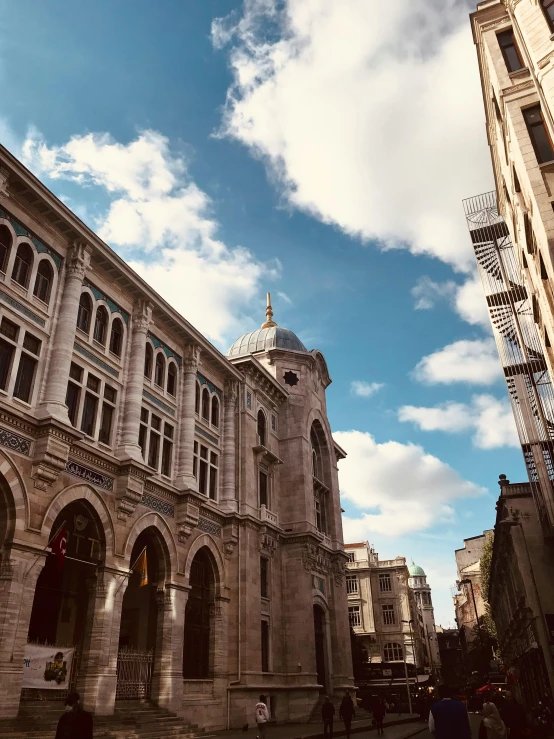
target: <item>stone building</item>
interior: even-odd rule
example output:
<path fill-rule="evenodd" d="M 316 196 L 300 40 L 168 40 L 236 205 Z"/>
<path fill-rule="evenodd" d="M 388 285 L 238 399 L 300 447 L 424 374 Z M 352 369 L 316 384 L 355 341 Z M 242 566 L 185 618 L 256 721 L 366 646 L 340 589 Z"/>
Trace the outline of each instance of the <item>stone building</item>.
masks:
<path fill-rule="evenodd" d="M 554 669 L 551 646 L 554 642 L 554 591 L 552 587 L 551 569 L 546 566 L 548 559 L 543 543 L 542 531 L 529 483 L 511 484 L 502 474 L 499 481 L 501 492 L 498 501 L 488 598 L 492 616 L 496 625 L 499 647 L 509 682 L 529 711 L 554 687 Z"/>
<path fill-rule="evenodd" d="M 409 577 L 408 584 L 414 595 L 417 614 L 421 620 L 420 627 L 422 638 L 424 657 L 424 668 L 439 679 L 441 674 L 441 659 L 437 637 L 431 591 L 424 569 L 413 563 L 409 568 Z"/>
<path fill-rule="evenodd" d="M 237 340 L 225 357 L 158 295 L 5 149 L 0 150 L 0 716 L 16 715 L 23 685 L 23 661 L 30 642 L 76 648 L 69 684 L 79 690 L 88 709 L 108 716 L 119 699 L 145 697 L 203 727 L 220 728 L 251 722 L 253 706 L 260 692 L 267 694 L 274 719 L 306 721 L 323 690 L 332 694 L 352 686 L 337 461 L 345 454 L 332 440 L 324 396 L 331 379 L 322 353 L 308 350 L 293 333 L 275 325 L 270 305 L 262 328 Z"/>
<path fill-rule="evenodd" d="M 441 676 L 444 683 L 450 686 L 463 686 L 466 680 L 460 638 L 458 629 L 443 629 L 440 625 L 437 628 L 437 638 L 441 664 Z"/>
<path fill-rule="evenodd" d="M 379 560 L 379 556 L 367 542 L 345 544 L 345 550 L 348 557 L 346 581 L 350 625 L 362 644 L 369 663 L 407 662 L 423 672 L 423 655 L 422 634 L 414 594 L 408 584 L 410 574 L 404 557 L 397 557 L 392 560 Z"/>

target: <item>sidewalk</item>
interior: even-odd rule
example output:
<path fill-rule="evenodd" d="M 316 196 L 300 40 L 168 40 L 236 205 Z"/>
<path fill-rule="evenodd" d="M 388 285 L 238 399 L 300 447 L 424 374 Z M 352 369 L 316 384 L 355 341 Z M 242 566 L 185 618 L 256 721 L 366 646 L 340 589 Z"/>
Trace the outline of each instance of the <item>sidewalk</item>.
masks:
<path fill-rule="evenodd" d="M 285 724 L 268 725 L 266 732 L 266 739 L 323 739 L 321 722 L 311 722 L 309 723 Z M 385 717 L 384 727 L 399 727 L 397 732 L 387 732 L 387 737 L 391 739 L 404 739 L 425 728 L 424 724 L 418 722 L 419 716 L 415 714 L 390 714 Z M 234 729 L 207 734 L 206 736 L 216 736 L 222 739 L 256 739 L 257 729 L 255 725 L 250 723 L 248 731 L 244 732 L 240 729 Z M 363 715 L 352 720 L 351 735 L 359 734 L 363 732 L 374 732 L 371 714 L 365 711 L 358 711 Z M 345 737 L 344 725 L 338 717 L 334 724 L 334 737 Z"/>

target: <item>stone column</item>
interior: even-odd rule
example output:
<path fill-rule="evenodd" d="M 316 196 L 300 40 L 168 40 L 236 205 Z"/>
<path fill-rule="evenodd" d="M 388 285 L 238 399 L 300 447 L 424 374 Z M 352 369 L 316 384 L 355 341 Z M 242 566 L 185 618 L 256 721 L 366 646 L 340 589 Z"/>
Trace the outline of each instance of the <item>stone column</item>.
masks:
<path fill-rule="evenodd" d="M 236 437 L 235 433 L 236 413 L 236 404 L 238 392 L 238 385 L 236 381 L 229 381 L 225 383 L 224 394 L 223 445 L 223 477 L 221 491 L 220 504 L 223 511 L 230 512 L 238 511 L 238 502 L 236 496 L 236 487 L 235 483 L 236 467 Z"/>
<path fill-rule="evenodd" d="M 0 717 L 5 718 L 13 718 L 18 714 L 23 675 L 23 661 L 34 597 L 36 583 L 43 566 L 46 552 L 20 551 L 13 548 L 0 567 Z"/>
<path fill-rule="evenodd" d="M 70 366 L 72 359 L 79 305 L 84 277 L 90 262 L 92 250 L 90 246 L 77 242 L 68 254 L 66 261 L 66 274 L 49 364 L 48 373 L 43 398 L 37 414 L 41 418 L 52 417 L 71 426 L 69 419 L 67 407 L 65 403 Z"/>
<path fill-rule="evenodd" d="M 152 316 L 152 306 L 148 301 L 139 300 L 133 312 L 132 321 L 131 349 L 128 358 L 123 424 L 120 446 L 117 451 L 117 456 L 121 459 L 130 459 L 143 463 L 142 454 L 138 443 L 144 379 L 144 370 L 146 339 Z"/>
<path fill-rule="evenodd" d="M 181 406 L 181 421 L 179 443 L 179 452 L 176 485 L 178 489 L 183 490 L 192 489 L 197 491 L 197 482 L 193 475 L 193 449 L 195 429 L 195 406 L 196 378 L 200 355 L 200 347 L 191 343 L 185 347 L 183 359 L 183 376 Z"/>
<path fill-rule="evenodd" d="M 181 709 L 183 698 L 183 654 L 185 610 L 189 588 L 170 583 L 158 592 L 157 631 L 151 694 L 153 700 L 160 706 L 175 713 Z"/>
<path fill-rule="evenodd" d="M 128 572 L 104 568 L 99 571 L 96 577 L 88 581 L 89 591 L 86 627 L 80 666 L 77 678 L 77 689 L 80 693 L 84 703 L 84 707 L 98 715 L 113 715 L 117 681 L 117 659 L 123 598 L 128 582 Z"/>

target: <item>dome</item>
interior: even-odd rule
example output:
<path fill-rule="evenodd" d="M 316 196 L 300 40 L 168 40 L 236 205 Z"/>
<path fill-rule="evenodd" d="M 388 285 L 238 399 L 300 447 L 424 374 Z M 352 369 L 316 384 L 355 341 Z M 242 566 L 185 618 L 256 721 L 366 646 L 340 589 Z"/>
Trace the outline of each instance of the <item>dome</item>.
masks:
<path fill-rule="evenodd" d="M 239 337 L 228 350 L 227 355 L 230 358 L 243 356 L 276 348 L 291 351 L 307 352 L 306 348 L 297 336 L 291 331 L 285 328 L 279 326 L 272 320 L 273 316 L 273 312 L 270 300 L 270 295 L 268 292 L 267 297 L 266 320 L 259 329 Z"/>
<path fill-rule="evenodd" d="M 419 566 L 412 563 L 413 564 L 409 566 L 409 576 L 412 577 L 424 577 L 426 576 L 424 570 Z"/>
<path fill-rule="evenodd" d="M 306 348 L 297 336 L 291 331 L 285 328 L 278 326 L 273 326 L 268 328 L 262 328 L 244 335 L 237 339 L 230 348 L 227 353 L 228 357 L 238 357 L 257 352 L 266 351 L 270 349 L 278 348 L 293 351 L 307 352 Z"/>

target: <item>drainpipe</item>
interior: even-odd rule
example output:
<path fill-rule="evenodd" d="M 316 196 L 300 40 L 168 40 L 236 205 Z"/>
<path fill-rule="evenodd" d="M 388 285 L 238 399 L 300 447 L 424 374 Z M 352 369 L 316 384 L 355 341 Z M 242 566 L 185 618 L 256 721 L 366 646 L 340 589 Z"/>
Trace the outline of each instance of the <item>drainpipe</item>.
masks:
<path fill-rule="evenodd" d="M 238 551 L 238 593 L 237 606 L 238 610 L 237 617 L 237 679 L 228 683 L 227 692 L 227 729 L 230 729 L 230 701 L 231 687 L 241 683 L 241 587 L 241 530 L 239 524 L 238 529 L 238 539 L 237 543 Z M 237 450 L 241 445 L 241 409 L 240 405 L 241 401 L 240 384 L 239 382 L 239 399 L 238 430 L 237 437 L 238 443 L 235 448 L 235 455 Z M 240 496 L 242 474 L 241 473 L 240 454 L 238 454 L 239 459 L 237 480 L 238 490 Z"/>

